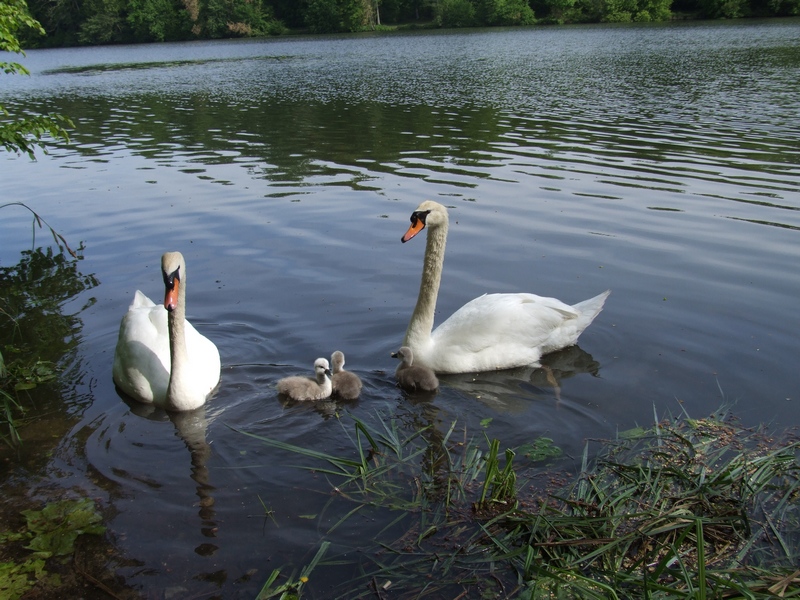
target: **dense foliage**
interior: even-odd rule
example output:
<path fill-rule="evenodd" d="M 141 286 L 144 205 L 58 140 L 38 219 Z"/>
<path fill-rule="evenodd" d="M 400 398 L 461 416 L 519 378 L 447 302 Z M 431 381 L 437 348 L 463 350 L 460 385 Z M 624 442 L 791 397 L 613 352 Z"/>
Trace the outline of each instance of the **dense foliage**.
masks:
<path fill-rule="evenodd" d="M 147 42 L 281 34 L 291 30 L 306 30 L 313 33 L 354 32 L 384 27 L 413 26 L 451 27 L 529 25 L 534 23 L 658 21 L 675 17 L 725 18 L 800 15 L 800 0 L 29 0 L 30 13 L 45 27 L 47 38 L 25 40 L 31 45 L 66 45 Z"/>
<path fill-rule="evenodd" d="M 69 139 L 65 127 L 73 125 L 68 119 L 58 114 L 45 115 L 33 114 L 12 114 L 0 103 L 0 147 L 7 151 L 27 153 L 33 159 L 36 146 L 44 148 L 43 138 L 49 136 L 56 139 Z M 19 38 L 20 32 L 36 35 L 41 35 L 45 33 L 40 24 L 30 16 L 24 0 L 0 0 L 0 53 L 8 52 L 24 55 Z M 28 71 L 19 63 L 0 60 L 0 71 L 7 75 L 28 75 Z"/>

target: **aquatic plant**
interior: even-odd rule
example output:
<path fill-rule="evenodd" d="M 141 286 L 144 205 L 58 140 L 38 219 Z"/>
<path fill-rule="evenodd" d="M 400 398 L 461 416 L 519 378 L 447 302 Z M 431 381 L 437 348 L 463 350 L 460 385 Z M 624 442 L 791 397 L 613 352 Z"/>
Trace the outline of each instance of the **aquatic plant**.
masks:
<path fill-rule="evenodd" d="M 355 505 L 325 532 L 327 536 L 367 506 L 387 509 L 392 517 L 376 538 L 373 552 L 361 552 L 360 577 L 341 586 L 340 598 L 379 597 L 390 584 L 395 597 L 649 598 L 800 597 L 800 468 L 797 439 L 776 440 L 762 430 L 747 430 L 723 414 L 697 420 L 685 417 L 658 420 L 651 429 L 636 429 L 604 442 L 592 461 L 587 443 L 579 473 L 566 486 L 558 480 L 563 474 L 511 464 L 516 454 L 507 450 L 505 467 L 499 466 L 499 442 L 486 438 L 490 448 L 485 453 L 476 441 L 455 435 L 456 423 L 438 437 L 430 428 L 405 434 L 395 418 L 379 416 L 375 428 L 356 418 L 353 442 L 356 459 L 336 457 L 262 437 L 265 444 L 324 461 L 329 466 L 314 471 L 327 474 L 333 493 L 327 506 L 344 501 Z M 314 563 L 321 568 L 347 560 L 344 554 Z M 391 535 L 401 526 L 405 533 Z"/>
<path fill-rule="evenodd" d="M 276 585 L 276 583 L 281 576 L 281 569 L 274 569 L 257 596 L 255 600 L 267 600 L 275 598 L 279 600 L 298 600 L 301 596 L 303 586 L 309 582 L 311 573 L 324 556 L 327 551 L 329 546 L 329 542 L 323 542 L 312 560 L 302 568 L 300 574 L 293 573 L 288 577 L 286 582 L 281 584 Z"/>
<path fill-rule="evenodd" d="M 48 559 L 66 561 L 71 556 L 78 536 L 85 534 L 100 535 L 106 530 L 101 524 L 102 518 L 90 498 L 63 500 L 51 503 L 40 510 L 27 510 L 21 511 L 27 522 L 20 531 L 0 532 L 0 543 L 4 548 L 3 556 L 4 560 L 0 560 L 0 598 L 20 598 L 36 585 L 43 587 L 59 587 L 60 578 L 48 570 Z M 6 559 L 9 552 L 8 546 L 21 546 L 31 552 L 21 561 Z"/>

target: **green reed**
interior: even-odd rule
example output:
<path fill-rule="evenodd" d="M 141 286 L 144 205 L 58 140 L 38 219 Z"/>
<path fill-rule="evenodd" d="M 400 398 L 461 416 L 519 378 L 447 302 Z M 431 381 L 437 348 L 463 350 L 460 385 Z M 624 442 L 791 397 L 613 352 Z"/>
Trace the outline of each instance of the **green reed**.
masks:
<path fill-rule="evenodd" d="M 351 458 L 338 457 L 260 437 L 264 443 L 328 463 L 313 470 L 326 474 L 333 493 L 325 510 L 349 501 L 353 505 L 326 531 L 326 535 L 345 525 L 352 516 L 368 506 L 386 519 L 365 564 L 358 565 L 360 576 L 341 586 L 340 598 L 382 597 L 381 590 L 391 589 L 393 597 L 533 598 L 774 598 L 800 598 L 800 444 L 795 440 L 776 441 L 764 432 L 747 430 L 724 417 L 668 419 L 604 442 L 593 460 L 586 444 L 579 473 L 567 484 L 533 482 L 558 474 L 514 463 L 516 453 L 508 448 L 501 468 L 499 440 L 472 440 L 454 423 L 440 435 L 429 428 L 407 432 L 395 418 L 380 416 L 372 426 L 356 418 L 347 434 L 354 447 Z M 320 566 L 339 564 L 343 556 L 319 561 Z"/>

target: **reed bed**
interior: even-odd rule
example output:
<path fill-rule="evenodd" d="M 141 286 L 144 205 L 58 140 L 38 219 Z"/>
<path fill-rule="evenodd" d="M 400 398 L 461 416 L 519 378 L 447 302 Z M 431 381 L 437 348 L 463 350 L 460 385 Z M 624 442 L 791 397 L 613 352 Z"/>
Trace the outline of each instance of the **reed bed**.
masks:
<path fill-rule="evenodd" d="M 512 448 L 500 453 L 501 443 L 484 435 L 471 439 L 454 423 L 443 434 L 430 429 L 409 431 L 395 418 L 379 414 L 374 426 L 348 416 L 354 427 L 348 433 L 354 449 L 350 457 L 338 457 L 259 437 L 266 444 L 315 459 L 314 471 L 325 475 L 331 497 L 325 508 L 343 515 L 322 533 L 326 539 L 364 509 L 387 519 L 367 548 L 361 547 L 354 577 L 334 585 L 339 598 L 438 598 L 623 599 L 800 598 L 800 444 L 794 436 L 771 437 L 765 430 L 745 429 L 725 414 L 702 419 L 666 417 L 652 427 L 623 433 L 614 440 L 594 440 L 586 444 L 579 472 L 570 473 L 520 459 Z M 277 586 L 279 569 L 263 588 L 259 599 L 300 597 L 300 588 L 292 577 Z M 324 538 L 312 566 L 340 568 L 351 559 L 345 549 L 335 555 Z M 344 511 L 341 502 L 353 505 Z"/>

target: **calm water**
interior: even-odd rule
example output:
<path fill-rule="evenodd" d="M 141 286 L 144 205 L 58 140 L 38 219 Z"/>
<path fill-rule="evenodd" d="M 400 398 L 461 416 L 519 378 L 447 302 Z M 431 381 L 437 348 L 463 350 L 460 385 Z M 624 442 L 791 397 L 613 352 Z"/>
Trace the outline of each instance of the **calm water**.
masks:
<path fill-rule="evenodd" d="M 22 200 L 38 211 L 72 242 L 87 244 L 81 272 L 94 274 L 101 283 L 65 306 L 83 320 L 73 392 L 79 422 L 61 442 L 46 471 L 45 483 L 83 491 L 110 510 L 109 533 L 132 562 L 118 572 L 149 597 L 253 598 L 273 568 L 305 565 L 325 538 L 338 554 L 368 549 L 382 519 L 355 519 L 330 535 L 325 532 L 351 505 L 323 511 L 331 487 L 321 478 L 292 466 L 314 462 L 266 447 L 233 428 L 336 454 L 352 452 L 353 415 L 373 424 L 394 414 L 410 429 L 428 424 L 443 432 L 454 420 L 477 436 L 482 429 L 512 447 L 546 435 L 578 462 L 587 438 L 606 437 L 669 412 L 705 417 L 727 401 L 747 424 L 800 425 L 800 310 L 800 20 L 637 27 L 578 27 L 245 41 L 32 51 L 23 59 L 31 78 L 3 76 L 0 103 L 68 114 L 76 123 L 71 142 L 36 160 L 0 154 L 2 201 Z M 539 370 L 444 378 L 441 392 L 430 401 L 406 398 L 393 387 L 391 351 L 400 343 L 416 297 L 425 242 L 399 243 L 412 210 L 426 197 L 448 204 L 452 221 L 439 308 L 439 322 L 466 301 L 487 291 L 530 291 L 574 303 L 611 288 L 605 310 L 581 338 L 579 347 L 548 358 L 561 383 L 557 392 Z M 177 248 L 188 258 L 188 317 L 221 349 L 222 385 L 205 410 L 178 421 L 123 403 L 110 379 L 118 322 L 137 287 L 156 299 L 161 293 L 159 255 Z M 282 406 L 273 390 L 282 375 L 310 371 L 313 359 L 337 349 L 366 383 L 360 402 L 341 407 Z M 1 264 L 14 264 L 30 242 L 30 218 L 18 208 L 2 212 Z M 322 569 L 311 597 L 326 597 L 351 571 Z M 274 510 L 274 520 L 265 518 L 261 501 Z"/>

